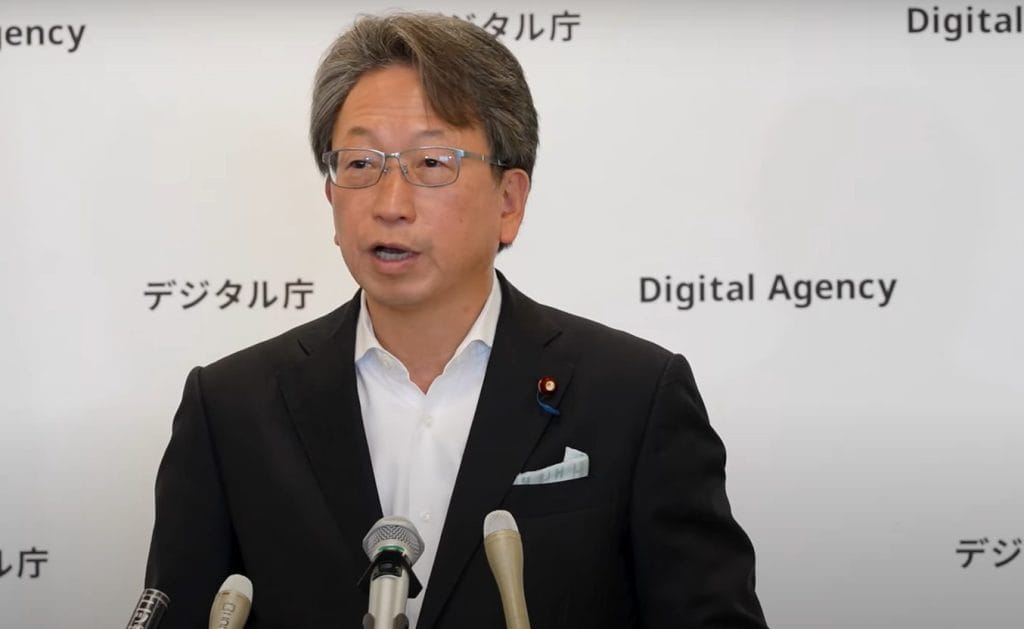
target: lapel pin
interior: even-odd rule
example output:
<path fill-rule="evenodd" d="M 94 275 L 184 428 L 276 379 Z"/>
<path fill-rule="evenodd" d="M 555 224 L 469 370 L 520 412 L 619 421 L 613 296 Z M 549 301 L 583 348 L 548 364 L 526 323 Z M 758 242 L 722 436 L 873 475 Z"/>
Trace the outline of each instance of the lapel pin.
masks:
<path fill-rule="evenodd" d="M 542 398 L 546 397 L 554 393 L 557 389 L 557 382 L 551 376 L 544 376 L 537 382 L 537 388 L 536 401 L 542 410 L 552 416 L 559 416 L 561 411 L 545 402 Z"/>
<path fill-rule="evenodd" d="M 551 376 L 543 376 L 538 382 L 538 393 L 541 395 L 549 395 L 554 393 L 557 389 L 557 382 Z"/>

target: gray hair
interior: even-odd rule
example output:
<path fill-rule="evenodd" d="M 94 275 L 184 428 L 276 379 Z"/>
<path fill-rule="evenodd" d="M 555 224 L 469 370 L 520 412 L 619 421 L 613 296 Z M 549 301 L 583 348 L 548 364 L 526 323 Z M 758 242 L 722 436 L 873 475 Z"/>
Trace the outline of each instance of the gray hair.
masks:
<path fill-rule="evenodd" d="M 365 72 L 393 65 L 409 65 L 418 72 L 426 97 L 434 111 L 447 123 L 458 129 L 480 123 L 488 140 L 490 153 L 508 168 L 521 168 L 532 176 L 538 142 L 537 114 L 521 66 L 509 50 L 483 29 L 469 22 L 438 14 L 397 13 L 383 16 L 360 16 L 349 30 L 336 39 L 322 58 L 314 81 L 310 125 L 310 139 L 314 156 L 321 173 L 326 175 L 328 169 L 321 159 L 322 154 L 331 150 L 332 133 L 337 114 L 354 85 Z"/>

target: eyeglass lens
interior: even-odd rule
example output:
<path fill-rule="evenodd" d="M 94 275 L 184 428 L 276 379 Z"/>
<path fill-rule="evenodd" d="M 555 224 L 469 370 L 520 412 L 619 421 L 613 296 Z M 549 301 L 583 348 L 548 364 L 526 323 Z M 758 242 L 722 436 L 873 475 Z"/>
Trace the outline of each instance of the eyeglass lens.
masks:
<path fill-rule="evenodd" d="M 425 147 L 402 151 L 398 158 L 401 171 L 410 184 L 424 186 L 439 186 L 451 183 L 457 179 L 459 171 L 459 157 L 453 150 L 441 147 Z M 386 159 L 383 153 L 362 149 L 342 149 L 332 154 L 331 159 L 328 165 L 333 182 L 342 187 L 358 188 L 372 186 L 380 179 L 384 171 Z"/>

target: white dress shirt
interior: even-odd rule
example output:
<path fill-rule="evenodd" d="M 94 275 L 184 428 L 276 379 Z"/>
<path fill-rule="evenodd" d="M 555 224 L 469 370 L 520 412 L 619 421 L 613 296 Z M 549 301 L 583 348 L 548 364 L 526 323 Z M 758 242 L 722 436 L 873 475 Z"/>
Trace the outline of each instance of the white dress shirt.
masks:
<path fill-rule="evenodd" d="M 499 283 L 495 275 L 490 294 L 477 318 L 440 375 L 433 381 L 425 394 L 411 380 L 405 366 L 380 345 L 375 335 L 363 292 L 355 340 L 355 363 L 359 401 L 379 498 L 384 516 L 399 515 L 413 521 L 424 542 L 424 550 L 413 570 L 426 590 L 436 554 L 451 496 L 482 386 L 500 312 L 501 294 Z M 415 629 L 425 592 L 409 601 L 407 612 L 411 627 Z"/>

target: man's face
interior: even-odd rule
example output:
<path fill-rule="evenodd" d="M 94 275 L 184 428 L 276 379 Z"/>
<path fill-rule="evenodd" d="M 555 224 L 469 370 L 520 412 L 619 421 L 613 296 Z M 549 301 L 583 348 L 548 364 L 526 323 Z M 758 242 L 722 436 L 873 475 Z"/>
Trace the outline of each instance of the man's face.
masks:
<path fill-rule="evenodd" d="M 353 277 L 364 290 L 371 309 L 418 310 L 480 307 L 489 289 L 498 243 L 511 243 L 519 230 L 529 183 L 524 170 L 506 170 L 497 181 L 488 163 L 465 157 L 457 182 L 436 189 L 414 186 L 403 178 L 396 159 L 388 158 L 388 171 L 375 186 L 358 189 L 342 189 L 326 181 L 326 195 L 333 208 L 335 240 Z M 425 98 L 416 71 L 406 66 L 392 66 L 365 74 L 352 89 L 334 122 L 332 148 L 370 148 L 389 153 L 422 146 L 447 146 L 490 155 L 486 136 L 478 125 L 454 129 L 435 114 Z"/>

